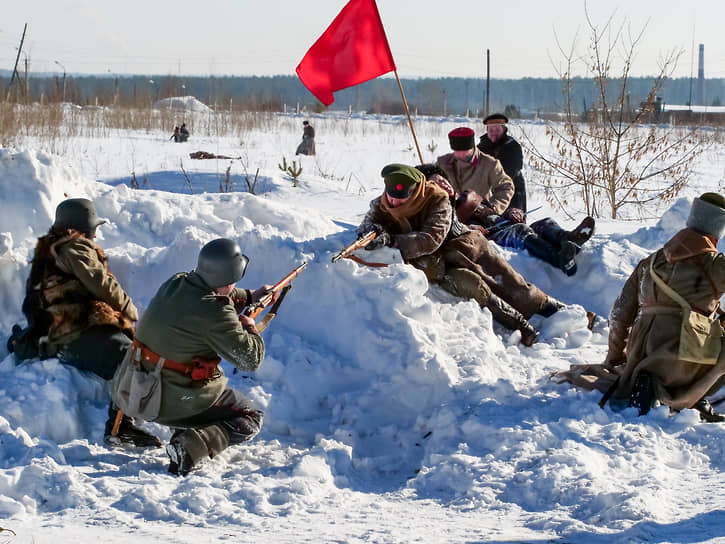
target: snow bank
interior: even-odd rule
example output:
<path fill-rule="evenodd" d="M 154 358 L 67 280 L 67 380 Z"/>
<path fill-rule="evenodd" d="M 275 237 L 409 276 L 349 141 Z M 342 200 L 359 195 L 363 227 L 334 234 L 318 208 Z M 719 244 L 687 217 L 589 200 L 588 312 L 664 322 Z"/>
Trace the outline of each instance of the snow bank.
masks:
<path fill-rule="evenodd" d="M 212 110 L 206 105 L 193 96 L 184 96 L 182 97 L 170 97 L 159 100 L 153 103 L 153 108 L 158 110 L 165 109 L 170 109 L 176 111 L 185 112 L 206 113 Z"/>
<path fill-rule="evenodd" d="M 656 226 L 627 235 L 597 235 L 583 248 L 576 277 L 570 278 L 522 253 L 500 250 L 526 278 L 571 305 L 550 319 L 534 318 L 543 336 L 531 349 L 518 344 L 519 336 L 494 324 L 488 311 L 428 285 L 422 273 L 401 263 L 395 250 L 383 249 L 364 256 L 392 263 L 387 269 L 366 268 L 346 260 L 332 265 L 330 257 L 353 238 L 353 228 L 373 194 L 348 191 L 308 169 L 297 189 L 275 172 L 276 163 L 261 172 L 269 182 L 265 196 L 144 190 L 84 182 L 57 159 L 36 152 L 0 150 L 0 193 L 7 216 L 0 216 L 0 330 L 5 338 L 18 319 L 28 259 L 37 236 L 48 230 L 56 204 L 66 196 L 92 196 L 101 216 L 110 220 L 97 231 L 113 271 L 143 311 L 159 285 L 176 271 L 194 269 L 198 250 L 209 240 L 222 236 L 236 239 L 251 260 L 242 286 L 252 288 L 275 281 L 305 260 L 308 264 L 264 336 L 268 354 L 258 373 L 235 373 L 223 362 L 231 383 L 265 411 L 265 426 L 255 442 L 230 448 L 183 480 L 166 474 L 167 457 L 162 450 L 142 452 L 109 449 L 101 442 L 108 400 L 103 382 L 52 360 L 17 363 L 11 355 L 0 361 L 0 517 L 32 527 L 37 518 L 45 526 L 76 515 L 93 525 L 116 524 L 142 537 L 148 524 L 243 528 L 251 534 L 322 512 L 325 519 L 354 518 L 364 528 L 387 516 L 387 535 L 405 519 L 418 519 L 427 532 L 419 538 L 426 543 L 447 538 L 421 512 L 448 523 L 450 540 L 488 538 L 475 527 L 499 527 L 504 519 L 542 534 L 584 541 L 594 533 L 640 541 L 653 531 L 645 522 L 672 523 L 683 519 L 682 534 L 721 496 L 723 426 L 701 426 L 692 410 L 671 418 L 663 408 L 639 419 L 630 409 L 618 414 L 597 408 L 598 396 L 549 383 L 547 375 L 572 363 L 601 362 L 606 350 L 606 325 L 586 330 L 585 308 L 606 315 L 623 282 L 639 260 L 682 226 L 688 202 L 677 202 Z M 379 164 L 394 161 L 405 152 L 398 150 L 376 157 Z M 170 430 L 149 424 L 149 429 L 168 440 Z M 502 541 L 521 533 L 503 530 Z M 367 145 L 385 147 L 373 138 Z M 380 166 L 366 165 L 376 175 Z"/>

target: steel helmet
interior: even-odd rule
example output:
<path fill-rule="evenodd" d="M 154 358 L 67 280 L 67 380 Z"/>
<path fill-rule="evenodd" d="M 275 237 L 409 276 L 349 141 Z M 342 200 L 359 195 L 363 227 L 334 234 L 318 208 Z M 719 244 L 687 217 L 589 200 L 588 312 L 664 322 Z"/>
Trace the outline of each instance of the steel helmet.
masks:
<path fill-rule="evenodd" d="M 92 235 L 95 231 L 96 227 L 106 222 L 98 217 L 93 202 L 84 198 L 72 198 L 62 202 L 56 207 L 55 218 L 53 228 L 58 229 L 73 229 L 88 235 Z"/>
<path fill-rule="evenodd" d="M 207 243 L 200 251 L 196 271 L 209 286 L 213 288 L 234 284 L 240 280 L 244 275 L 248 262 L 248 257 L 243 255 L 238 244 L 232 240 L 224 238 L 220 238 Z"/>

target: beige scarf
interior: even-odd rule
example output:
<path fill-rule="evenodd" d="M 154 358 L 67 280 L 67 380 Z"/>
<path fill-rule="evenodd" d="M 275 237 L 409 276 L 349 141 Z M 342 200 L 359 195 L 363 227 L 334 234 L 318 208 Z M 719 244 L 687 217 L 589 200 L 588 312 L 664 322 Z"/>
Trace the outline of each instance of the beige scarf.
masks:
<path fill-rule="evenodd" d="M 392 207 L 388 199 L 387 193 L 384 193 L 381 199 L 380 206 L 383 211 L 392 217 L 395 222 L 400 226 L 401 233 L 409 233 L 412 229 L 408 220 L 420 212 L 426 204 L 429 196 L 437 192 L 446 193 L 435 183 L 424 179 L 419 184 L 412 196 L 404 203 L 396 207 Z"/>

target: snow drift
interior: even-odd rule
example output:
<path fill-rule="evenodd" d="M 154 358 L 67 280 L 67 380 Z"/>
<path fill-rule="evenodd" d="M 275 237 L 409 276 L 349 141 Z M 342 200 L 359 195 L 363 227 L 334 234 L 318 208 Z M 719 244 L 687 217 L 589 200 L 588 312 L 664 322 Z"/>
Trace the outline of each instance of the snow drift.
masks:
<path fill-rule="evenodd" d="M 663 408 L 644 418 L 597 408 L 597 396 L 548 383 L 547 375 L 572 363 L 602 360 L 606 347 L 606 326 L 587 331 L 584 306 L 605 315 L 634 264 L 683 224 L 690 201 L 678 201 L 657 225 L 628 235 L 598 235 L 584 248 L 577 276 L 570 278 L 524 255 L 501 250 L 526 277 L 572 305 L 551 318 L 538 320 L 543 340 L 530 348 L 520 346 L 517 335 L 494 325 L 489 312 L 428 285 L 422 273 L 399 262 L 393 249 L 378 250 L 374 257 L 394 263 L 386 269 L 365 268 L 346 260 L 332 265 L 329 257 L 354 237 L 349 227 L 366 208 L 369 195 L 360 195 L 356 213 L 333 221 L 321 202 L 316 210 L 303 198 L 290 200 L 290 185 L 269 170 L 270 191 L 262 198 L 246 193 L 186 195 L 168 191 L 144 191 L 83 181 L 60 159 L 32 151 L 0 150 L 0 278 L 0 330 L 6 338 L 13 323 L 21 321 L 20 304 L 34 239 L 49 228 L 56 204 L 66 197 L 90 196 L 108 223 L 99 228 L 99 242 L 109 256 L 111 268 L 142 311 L 159 285 L 176 271 L 193 269 L 199 248 L 215 237 L 237 239 L 251 262 L 241 285 L 252 288 L 277 280 L 303 261 L 309 262 L 264 337 L 268 354 L 259 372 L 235 374 L 223 363 L 231 383 L 265 411 L 265 424 L 258 438 L 248 445 L 232 447 L 183 480 L 166 474 L 167 457 L 162 450 L 142 452 L 109 449 L 101 442 L 108 399 L 103 381 L 51 360 L 19 363 L 3 349 L 0 365 L 0 518 L 25 523 L 44 516 L 86 516 L 86 523 L 114 523 L 139 528 L 144 520 L 175 524 L 263 526 L 255 517 L 309 513 L 327 503 L 393 501 L 396 496 L 447 507 L 461 515 L 485 512 L 497 519 L 515 518 L 520 528 L 569 535 L 622 532 L 637 541 L 649 528 L 629 529 L 645 520 L 683 519 L 692 508 L 693 490 L 708 490 L 708 503 L 721 493 L 723 425 L 700 425 L 692 410 L 670 418 Z M 304 188 L 321 200 L 328 190 L 323 179 L 306 179 Z M 151 430 L 167 440 L 169 430 L 149 424 Z"/>

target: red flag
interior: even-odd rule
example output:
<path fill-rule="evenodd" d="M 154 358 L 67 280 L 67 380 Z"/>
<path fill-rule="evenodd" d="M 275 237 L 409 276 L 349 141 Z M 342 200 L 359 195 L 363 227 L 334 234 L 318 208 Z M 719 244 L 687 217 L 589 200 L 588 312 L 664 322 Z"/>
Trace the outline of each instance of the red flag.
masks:
<path fill-rule="evenodd" d="M 364 82 L 396 69 L 375 0 L 350 0 L 317 41 L 311 47 L 297 67 L 296 72 L 304 85 L 327 107 L 334 102 L 333 92 Z"/>

